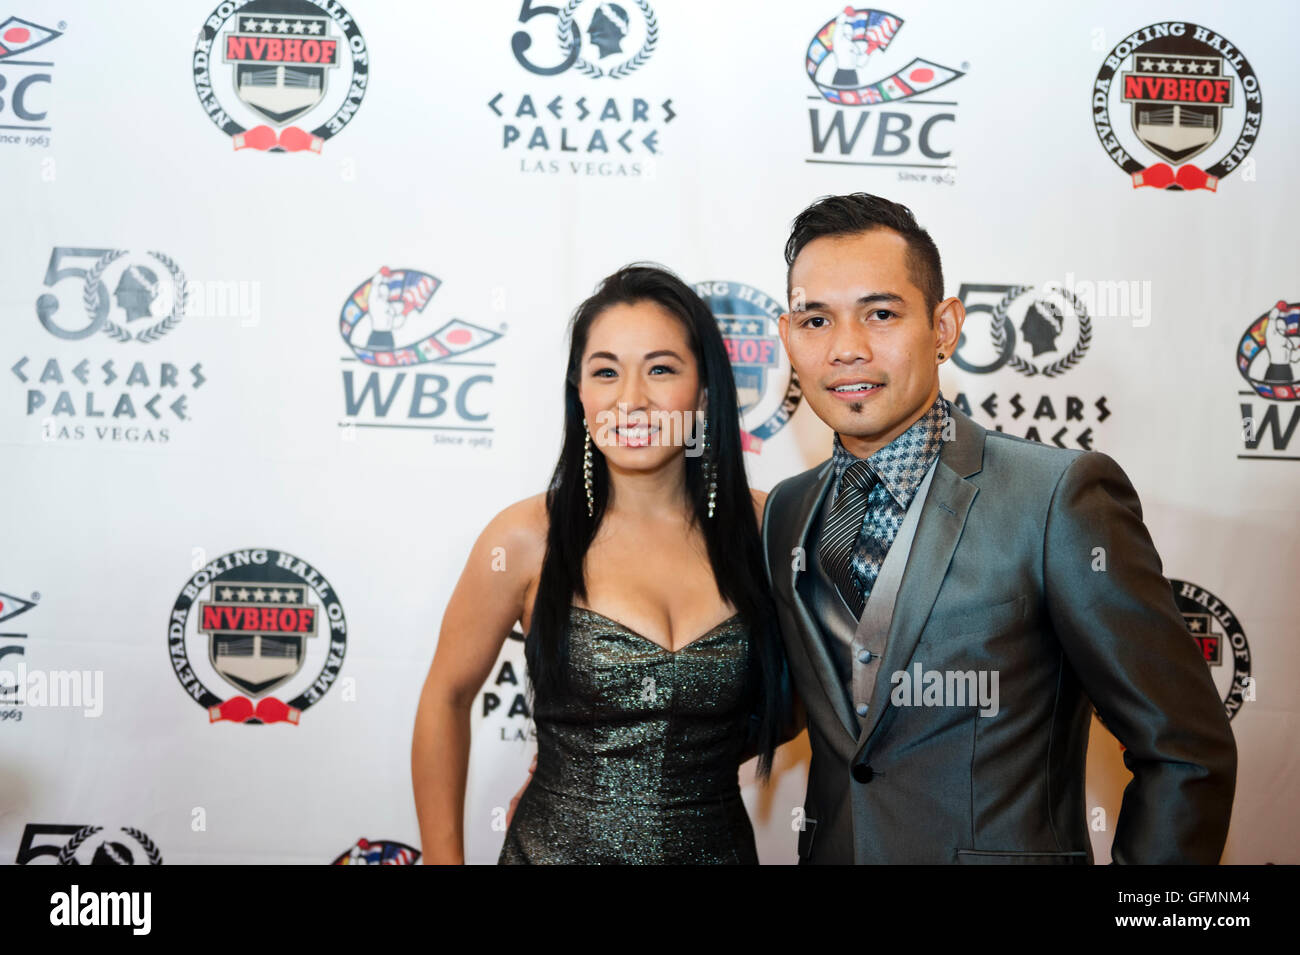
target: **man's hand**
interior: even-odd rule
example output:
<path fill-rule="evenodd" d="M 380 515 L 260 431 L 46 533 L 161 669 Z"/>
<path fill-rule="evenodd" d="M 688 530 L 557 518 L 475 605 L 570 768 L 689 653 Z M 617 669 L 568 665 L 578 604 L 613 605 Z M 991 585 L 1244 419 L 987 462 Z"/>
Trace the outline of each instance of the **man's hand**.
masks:
<path fill-rule="evenodd" d="M 529 775 L 524 784 L 509 803 L 507 815 L 507 826 L 509 826 L 521 797 L 526 789 L 536 768 L 537 762 L 537 757 L 535 753 L 529 768 Z"/>

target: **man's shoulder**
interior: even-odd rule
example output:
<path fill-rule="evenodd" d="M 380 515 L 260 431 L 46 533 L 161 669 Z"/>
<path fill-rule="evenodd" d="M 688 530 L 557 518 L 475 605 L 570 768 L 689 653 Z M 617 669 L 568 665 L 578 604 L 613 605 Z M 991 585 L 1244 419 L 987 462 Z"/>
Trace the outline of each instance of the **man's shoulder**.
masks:
<path fill-rule="evenodd" d="M 832 459 L 828 458 L 823 461 L 802 472 L 779 481 L 769 492 L 765 511 L 769 513 L 777 507 L 787 507 L 802 499 L 805 494 L 813 490 L 832 465 Z"/>
<path fill-rule="evenodd" d="M 1050 489 L 1074 462 L 1089 452 L 1079 449 L 1057 447 L 994 430 L 986 430 L 982 472 L 993 478 L 1010 478 L 1018 486 L 1044 484 Z"/>

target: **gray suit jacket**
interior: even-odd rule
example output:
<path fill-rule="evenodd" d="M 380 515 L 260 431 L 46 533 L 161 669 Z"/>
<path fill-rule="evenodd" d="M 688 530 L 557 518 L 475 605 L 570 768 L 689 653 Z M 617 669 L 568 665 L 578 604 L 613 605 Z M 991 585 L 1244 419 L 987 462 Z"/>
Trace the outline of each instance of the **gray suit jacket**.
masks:
<path fill-rule="evenodd" d="M 1114 829 L 1112 858 L 1119 863 L 1217 863 L 1225 843 L 1235 783 L 1236 746 L 1208 668 L 1190 637 L 1145 526 L 1136 493 L 1120 467 L 1106 454 L 1058 449 L 984 429 L 954 407 L 955 439 L 944 445 L 919 519 L 866 718 L 857 718 L 795 581 L 806 563 L 793 557 L 808 535 L 832 476 L 830 461 L 778 484 L 767 499 L 763 523 L 764 551 L 792 676 L 807 713 L 812 756 L 799 853 L 801 863 L 1091 863 L 1084 785 L 1085 757 L 1092 706 L 1125 747 L 1124 762 L 1132 773 Z M 926 671 L 998 671 L 1000 710 L 982 717 L 975 706 L 900 706 L 891 701 L 891 675 L 918 665 Z"/>

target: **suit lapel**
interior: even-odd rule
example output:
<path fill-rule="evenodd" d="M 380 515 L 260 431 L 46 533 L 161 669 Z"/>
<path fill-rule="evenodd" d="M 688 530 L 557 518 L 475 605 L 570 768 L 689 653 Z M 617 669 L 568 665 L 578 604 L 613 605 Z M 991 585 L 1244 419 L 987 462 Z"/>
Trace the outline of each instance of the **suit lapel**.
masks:
<path fill-rule="evenodd" d="M 812 486 L 800 499 L 791 516 L 790 535 L 791 547 L 797 546 L 803 549 L 804 560 L 798 562 L 790 561 L 790 569 L 786 574 L 786 581 L 790 591 L 792 604 L 798 617 L 800 641 L 831 705 L 851 741 L 858 737 L 857 720 L 846 692 L 839 679 L 834 663 L 822 637 L 821 629 L 799 592 L 797 585 L 799 574 L 807 572 L 809 558 L 807 547 L 808 538 L 820 513 L 822 502 L 829 489 L 833 473 L 832 463 L 828 460 L 817 473 Z"/>
<path fill-rule="evenodd" d="M 925 501 L 918 502 L 923 508 L 898 592 L 884 656 L 873 686 L 869 712 L 856 736 L 860 753 L 878 726 L 888 706 L 892 674 L 907 668 L 952 559 L 978 488 L 965 479 L 982 467 L 984 430 L 956 408 L 952 407 L 956 436 L 942 448 L 929 493 Z"/>

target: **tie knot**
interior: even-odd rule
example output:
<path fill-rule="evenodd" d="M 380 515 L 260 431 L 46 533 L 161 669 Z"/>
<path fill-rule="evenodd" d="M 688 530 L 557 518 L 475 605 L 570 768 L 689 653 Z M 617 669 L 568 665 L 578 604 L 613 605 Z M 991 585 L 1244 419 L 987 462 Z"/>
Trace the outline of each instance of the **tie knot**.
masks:
<path fill-rule="evenodd" d="M 866 460 L 857 460 L 847 468 L 841 479 L 841 491 L 851 488 L 859 489 L 864 493 L 869 492 L 878 479 L 874 470 Z"/>

